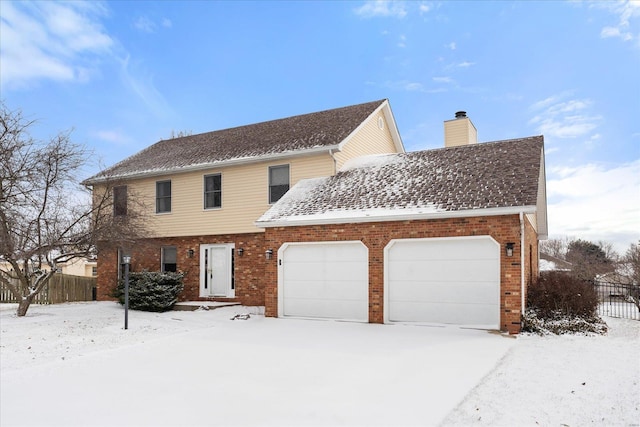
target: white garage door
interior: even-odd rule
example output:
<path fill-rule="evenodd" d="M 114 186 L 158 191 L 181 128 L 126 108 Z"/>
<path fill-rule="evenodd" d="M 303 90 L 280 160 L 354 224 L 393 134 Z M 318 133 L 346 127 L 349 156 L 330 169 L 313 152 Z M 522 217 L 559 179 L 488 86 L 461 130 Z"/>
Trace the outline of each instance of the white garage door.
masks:
<path fill-rule="evenodd" d="M 279 312 L 281 316 L 291 316 L 363 321 L 368 322 L 368 250 L 365 245 L 358 241 L 356 242 L 315 243 L 286 243 L 279 249 L 278 284 L 278 294 Z"/>
<path fill-rule="evenodd" d="M 393 240 L 385 249 L 385 321 L 438 323 L 462 325 L 495 329 L 500 329 L 500 245 L 488 235 L 479 237 L 416 239 Z"/>

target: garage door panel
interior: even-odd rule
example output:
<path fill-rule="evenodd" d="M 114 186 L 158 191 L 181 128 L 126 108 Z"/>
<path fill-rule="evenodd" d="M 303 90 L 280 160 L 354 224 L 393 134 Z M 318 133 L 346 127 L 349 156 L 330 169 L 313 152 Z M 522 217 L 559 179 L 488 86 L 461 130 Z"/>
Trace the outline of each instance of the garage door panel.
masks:
<path fill-rule="evenodd" d="M 284 309 L 287 316 L 320 318 L 367 321 L 368 319 L 368 309 L 362 305 L 360 301 L 350 301 L 342 299 L 320 299 L 312 298 L 307 299 L 302 298 L 298 299 L 289 299 L 284 302 Z"/>
<path fill-rule="evenodd" d="M 340 243 L 318 243 L 288 244 L 281 254 L 282 266 L 279 270 L 279 299 L 281 299 L 281 316 L 313 317 L 368 321 L 368 250 L 361 242 L 342 242 Z"/>
<path fill-rule="evenodd" d="M 448 283 L 438 282 L 417 282 L 408 281 L 404 282 L 398 282 L 391 288 L 389 297 L 393 301 L 404 301 L 450 303 L 460 302 L 462 304 L 494 304 L 499 295 L 495 288 L 495 284 L 491 282 L 452 282 Z"/>
<path fill-rule="evenodd" d="M 423 239 L 415 239 L 415 242 L 403 241 L 402 244 L 393 247 L 388 259 L 392 261 L 440 260 L 457 259 L 463 260 L 474 259 L 496 259 L 495 248 L 495 243 L 490 241 L 480 240 L 475 241 L 471 240 L 467 241 L 463 244 L 459 242 L 437 239 L 439 243 L 435 244 L 425 245 Z"/>
<path fill-rule="evenodd" d="M 345 277 L 367 278 L 368 282 L 368 264 L 361 262 L 331 262 L 324 271 L 326 280 L 331 281 L 337 281 L 344 280 Z"/>
<path fill-rule="evenodd" d="M 391 264 L 389 274 L 390 280 L 408 280 L 416 278 L 424 279 L 434 281 L 464 281 L 471 277 L 475 280 L 482 281 L 493 280 L 499 272 L 499 267 L 498 263 L 489 263 L 483 260 L 457 260 L 420 260 L 420 262 L 410 261 L 401 261 Z"/>
<path fill-rule="evenodd" d="M 386 319 L 390 321 L 445 323 L 498 328 L 500 312 L 499 306 L 500 294 L 500 257 L 499 246 L 490 236 L 480 237 L 417 239 L 393 240 L 385 252 L 386 284 L 385 305 Z"/>
<path fill-rule="evenodd" d="M 285 286 L 283 295 L 285 299 L 293 298 L 310 299 L 332 299 L 332 296 L 339 296 L 340 299 L 351 300 L 358 300 L 362 301 L 363 298 L 367 298 L 367 283 L 362 282 L 358 283 L 343 280 L 339 281 L 313 280 L 312 279 L 301 281 L 288 281 L 287 286 Z"/>
<path fill-rule="evenodd" d="M 393 321 L 414 322 L 434 323 L 457 324 L 473 325 L 477 326 L 494 327 L 499 323 L 499 311 L 494 313 L 487 311 L 485 307 L 481 305 L 469 304 L 426 303 L 403 302 L 395 304 L 391 309 L 389 316 L 389 320 Z M 460 322 L 461 318 L 465 319 L 465 323 Z"/>

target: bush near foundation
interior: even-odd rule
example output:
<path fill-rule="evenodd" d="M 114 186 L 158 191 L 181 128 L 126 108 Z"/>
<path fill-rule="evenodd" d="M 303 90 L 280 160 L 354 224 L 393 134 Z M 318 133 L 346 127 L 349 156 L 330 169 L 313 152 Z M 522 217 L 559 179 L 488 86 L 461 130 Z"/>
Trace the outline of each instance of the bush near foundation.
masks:
<path fill-rule="evenodd" d="M 129 308 L 136 310 L 158 312 L 170 311 L 178 299 L 178 296 L 182 291 L 184 287 L 183 282 L 184 273 L 164 272 L 133 272 L 129 274 Z M 124 291 L 125 285 L 124 280 L 120 280 L 118 285 L 114 293 L 114 297 L 118 298 L 119 302 L 124 305 L 125 299 Z"/>
<path fill-rule="evenodd" d="M 597 314 L 598 297 L 593 284 L 561 272 L 549 272 L 542 275 L 529 285 L 527 295 L 527 309 L 522 320 L 523 331 L 542 334 L 587 333 L 606 334 L 607 326 Z"/>

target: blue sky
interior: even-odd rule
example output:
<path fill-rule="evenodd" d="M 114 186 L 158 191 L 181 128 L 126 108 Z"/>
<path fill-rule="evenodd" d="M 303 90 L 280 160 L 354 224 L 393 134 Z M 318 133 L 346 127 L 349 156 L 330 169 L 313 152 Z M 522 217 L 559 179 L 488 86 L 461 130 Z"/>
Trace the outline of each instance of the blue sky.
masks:
<path fill-rule="evenodd" d="M 17 2 L 1 1 L 0 6 L 0 96 L 10 109 L 21 109 L 27 117 L 38 120 L 32 135 L 42 139 L 71 128 L 73 140 L 93 149 L 91 164 L 82 179 L 178 131 L 198 133 L 381 99 L 389 98 L 407 152 L 443 146 L 443 120 L 453 119 L 455 111 L 465 110 L 477 128 L 480 142 L 543 134 L 545 138 L 550 236 L 610 241 L 621 252 L 640 237 L 640 1 L 574 2 L 416 2 L 387 1 L 275 2 Z"/>

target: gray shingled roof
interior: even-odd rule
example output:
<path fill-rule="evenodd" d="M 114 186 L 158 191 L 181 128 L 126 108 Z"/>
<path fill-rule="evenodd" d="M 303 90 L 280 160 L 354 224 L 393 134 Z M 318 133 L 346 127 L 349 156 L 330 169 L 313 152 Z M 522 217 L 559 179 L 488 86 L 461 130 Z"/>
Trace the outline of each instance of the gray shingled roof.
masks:
<path fill-rule="evenodd" d="M 167 140 L 162 140 L 90 178 L 84 182 L 88 184 L 111 178 L 123 178 L 148 174 L 172 172 L 180 169 L 211 165 L 234 160 L 258 158 L 273 155 L 309 150 L 335 147 L 348 136 L 386 100 L 381 100 L 361 104 L 259 123 Z"/>
<path fill-rule="evenodd" d="M 341 220 L 357 219 L 408 214 L 440 214 L 450 212 L 497 208 L 528 207 L 537 206 L 539 179 L 542 165 L 543 136 L 525 138 L 382 156 L 371 158 L 344 170 L 331 177 L 302 181 L 292 189 L 256 222 L 261 226 L 269 226 L 273 223 L 281 223 L 306 221 Z"/>

